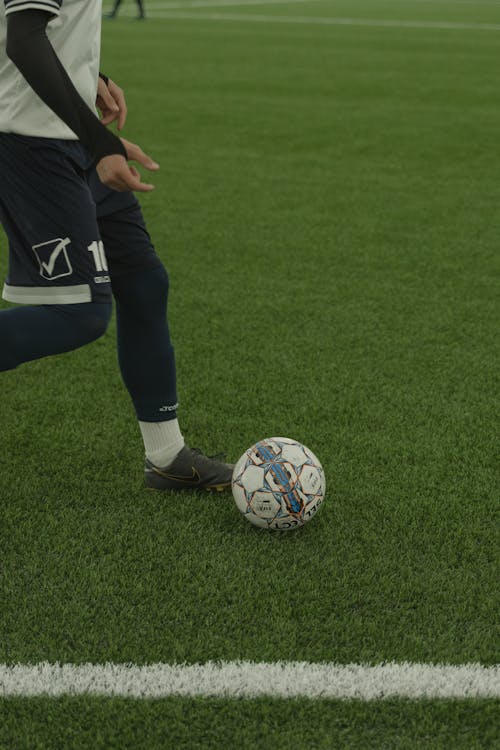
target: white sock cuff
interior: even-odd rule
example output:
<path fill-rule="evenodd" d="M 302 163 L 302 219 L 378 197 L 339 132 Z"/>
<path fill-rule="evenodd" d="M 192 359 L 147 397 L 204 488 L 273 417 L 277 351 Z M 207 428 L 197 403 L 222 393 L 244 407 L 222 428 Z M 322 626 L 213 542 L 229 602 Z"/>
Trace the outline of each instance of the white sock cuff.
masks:
<path fill-rule="evenodd" d="M 159 467 L 166 467 L 173 461 L 184 445 L 184 439 L 177 419 L 158 422 L 145 422 L 139 421 L 139 425 L 142 435 L 144 443 L 146 456 L 153 464 Z"/>

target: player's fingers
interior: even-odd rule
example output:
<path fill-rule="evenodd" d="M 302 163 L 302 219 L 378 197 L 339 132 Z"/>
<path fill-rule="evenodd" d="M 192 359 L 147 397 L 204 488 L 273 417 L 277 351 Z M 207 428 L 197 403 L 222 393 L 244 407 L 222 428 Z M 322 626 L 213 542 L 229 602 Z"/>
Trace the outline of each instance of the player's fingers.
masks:
<path fill-rule="evenodd" d="M 133 189 L 134 192 L 150 192 L 154 190 L 154 185 L 146 183 L 143 183 L 141 180 Z"/>
<path fill-rule="evenodd" d="M 142 182 L 140 174 L 136 168 L 130 165 L 129 164 L 129 169 L 133 180 L 128 182 L 129 186 L 128 189 L 136 191 L 144 192 L 148 192 L 154 189 L 154 186 L 151 184 Z"/>
<path fill-rule="evenodd" d="M 142 182 L 139 173 L 135 169 L 133 173 L 130 169 L 126 172 L 122 171 L 118 173 L 108 173 L 102 181 L 108 186 L 115 190 L 122 192 L 132 191 L 133 192 L 149 192 L 155 189 L 153 185 Z"/>
<path fill-rule="evenodd" d="M 101 159 L 96 166 L 96 171 L 101 182 L 108 187 L 119 192 L 136 189 L 137 183 L 141 183 L 139 178 L 131 173 L 129 168 L 122 156 L 120 160 L 124 163 L 117 163 L 117 157 L 111 156 Z"/>
<path fill-rule="evenodd" d="M 106 126 L 115 120 L 118 116 L 118 108 L 114 100 L 109 101 L 109 95 L 105 97 L 107 90 L 102 81 L 102 84 L 99 88 L 99 93 L 96 100 L 96 104 L 101 113 L 101 123 Z"/>
<path fill-rule="evenodd" d="M 119 192 L 149 192 L 155 189 L 152 184 L 143 183 L 140 179 L 140 177 L 130 177 L 132 178 L 127 179 L 112 177 L 108 177 L 105 182 L 107 186 Z"/>
<path fill-rule="evenodd" d="M 122 138 L 122 142 L 126 149 L 128 158 L 129 159 L 137 162 L 146 168 L 151 171 L 155 171 L 160 168 L 159 164 L 154 161 L 149 155 L 145 154 L 141 148 L 136 144 Z"/>
<path fill-rule="evenodd" d="M 119 110 L 117 127 L 119 131 L 121 131 L 125 124 L 127 115 L 127 106 L 126 106 L 124 98 L 123 99 L 123 106 L 120 106 Z"/>
<path fill-rule="evenodd" d="M 145 192 L 149 192 L 155 189 L 153 184 L 143 183 L 139 175 L 130 175 L 127 179 L 119 181 L 119 187 L 114 188 L 120 191 Z"/>
<path fill-rule="evenodd" d="M 102 158 L 96 165 L 96 169 L 100 180 L 106 185 L 117 191 L 131 191 L 148 192 L 154 189 L 153 185 L 147 183 L 143 183 L 137 170 L 129 165 L 123 156 L 114 154 Z"/>
<path fill-rule="evenodd" d="M 99 87 L 99 95 L 98 104 L 102 110 L 108 110 L 118 115 L 119 109 L 119 105 L 109 90 L 106 86 Z"/>
<path fill-rule="evenodd" d="M 112 122 L 118 117 L 118 113 L 116 112 L 111 112 L 103 110 L 100 110 L 104 113 L 103 114 L 101 118 L 101 123 L 106 126 Z"/>
<path fill-rule="evenodd" d="M 124 127 L 128 111 L 124 93 L 122 89 L 109 78 L 108 84 L 108 88 L 113 97 L 118 109 L 118 120 L 117 127 L 119 131 Z"/>
<path fill-rule="evenodd" d="M 159 164 L 154 161 L 150 156 L 146 154 L 138 147 L 138 152 L 134 159 L 136 161 L 140 164 L 146 168 L 151 171 L 155 171 L 160 168 Z"/>

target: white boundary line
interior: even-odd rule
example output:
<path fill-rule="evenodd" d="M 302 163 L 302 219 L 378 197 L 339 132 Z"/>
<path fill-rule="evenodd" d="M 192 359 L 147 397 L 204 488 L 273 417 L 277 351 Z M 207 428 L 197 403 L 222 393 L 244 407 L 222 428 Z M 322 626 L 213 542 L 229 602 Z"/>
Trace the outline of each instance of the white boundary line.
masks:
<path fill-rule="evenodd" d="M 148 18 L 214 21 L 228 21 L 250 23 L 284 24 L 372 27 L 377 28 L 422 29 L 480 31 L 500 31 L 500 24 L 455 22 L 387 20 L 375 19 L 356 19 L 352 18 L 303 16 L 277 16 L 261 14 L 227 13 L 200 13 L 196 12 L 192 13 L 179 11 L 149 11 Z"/>
<path fill-rule="evenodd" d="M 156 699 L 172 696 L 239 698 L 253 698 L 264 696 L 279 698 L 345 699 L 367 701 L 395 698 L 418 699 L 455 699 L 500 698 L 500 665 L 486 667 L 479 664 L 466 664 L 458 666 L 409 663 L 385 663 L 377 666 L 298 662 L 256 663 L 241 661 L 237 662 L 209 662 L 205 664 L 185 665 L 154 664 L 146 666 L 127 664 L 82 665 L 42 663 L 31 665 L 0 665 L 0 696 L 12 697 L 80 695 L 115 696 L 143 699 Z"/>

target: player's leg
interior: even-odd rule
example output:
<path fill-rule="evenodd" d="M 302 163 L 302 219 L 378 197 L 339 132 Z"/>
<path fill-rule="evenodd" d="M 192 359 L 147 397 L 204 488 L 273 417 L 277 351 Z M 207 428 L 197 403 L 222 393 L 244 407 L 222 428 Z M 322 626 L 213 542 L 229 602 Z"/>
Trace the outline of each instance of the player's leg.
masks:
<path fill-rule="evenodd" d="M 189 489 L 198 487 L 221 489 L 230 485 L 232 466 L 220 460 L 209 458 L 185 445 L 177 418 L 177 404 L 175 354 L 170 338 L 167 317 L 167 304 L 169 288 L 168 276 L 152 245 L 137 200 L 131 195 L 107 194 L 93 174 L 90 181 L 98 206 L 100 232 L 105 244 L 116 305 L 118 354 L 121 373 L 134 405 L 144 443 L 146 456 L 146 485 L 158 489 Z"/>
<path fill-rule="evenodd" d="M 21 364 L 48 356 L 70 351 L 90 343 L 103 335 L 106 330 L 111 314 L 111 303 L 89 303 L 80 304 L 58 305 L 23 306 L 0 311 L 0 371 L 12 370 Z"/>
<path fill-rule="evenodd" d="M 169 283 L 168 275 L 154 249 L 137 200 L 131 193 L 120 193 L 110 190 L 101 184 L 94 169 L 88 175 L 89 185 L 97 207 L 100 234 L 105 246 L 116 310 L 118 359 L 123 381 L 131 397 L 145 439 L 147 457 L 161 465 L 166 465 L 185 445 L 177 423 L 177 401 L 175 355 L 170 336 L 167 314 Z"/>
<path fill-rule="evenodd" d="M 122 0 L 114 0 L 113 8 L 112 9 L 106 16 L 108 18 L 114 18 L 116 15 L 121 4 Z"/>
<path fill-rule="evenodd" d="M 165 466 L 172 462 L 185 444 L 179 427 L 177 416 L 176 370 L 174 349 L 171 343 L 167 319 L 168 275 L 163 265 L 151 268 L 139 269 L 131 273 L 113 276 L 112 285 L 116 309 L 118 359 L 123 380 L 132 399 L 145 445 L 148 459 L 158 466 Z"/>
<path fill-rule="evenodd" d="M 93 250 L 99 255 L 100 242 L 94 204 L 85 179 L 66 153 L 66 145 L 50 140 L 1 135 L 0 140 L 0 163 L 2 167 L 2 179 L 0 183 L 0 218 L 9 240 L 9 271 L 3 294 L 4 299 L 24 306 L 0 311 L 0 370 L 11 369 L 24 362 L 71 350 L 94 340 L 104 333 L 111 313 L 111 293 L 108 275 L 97 271 Z"/>
<path fill-rule="evenodd" d="M 116 306 L 118 354 L 122 377 L 134 404 L 146 452 L 145 480 L 148 487 L 158 489 L 189 489 L 201 487 L 221 490 L 230 485 L 233 467 L 222 461 L 209 458 L 185 445 L 177 417 L 176 371 L 174 349 L 171 343 L 167 320 L 168 276 L 162 265 L 117 276 L 113 276 L 113 264 L 110 256 L 112 285 Z"/>
<path fill-rule="evenodd" d="M 145 15 L 144 4 L 143 0 L 137 0 L 138 9 L 139 13 L 138 18 L 139 20 L 143 20 L 145 19 Z"/>

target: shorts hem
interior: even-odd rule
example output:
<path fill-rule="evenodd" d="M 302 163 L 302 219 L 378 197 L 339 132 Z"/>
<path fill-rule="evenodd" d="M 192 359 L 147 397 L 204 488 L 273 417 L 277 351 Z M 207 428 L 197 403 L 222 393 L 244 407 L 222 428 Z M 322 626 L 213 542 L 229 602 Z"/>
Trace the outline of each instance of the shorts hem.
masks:
<path fill-rule="evenodd" d="M 90 286 L 87 284 L 68 286 L 49 287 L 21 286 L 13 286 L 8 284 L 4 284 L 2 298 L 6 301 L 21 304 L 75 304 L 92 302 L 92 296 Z"/>

